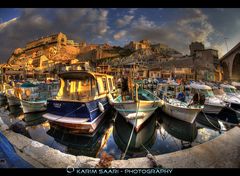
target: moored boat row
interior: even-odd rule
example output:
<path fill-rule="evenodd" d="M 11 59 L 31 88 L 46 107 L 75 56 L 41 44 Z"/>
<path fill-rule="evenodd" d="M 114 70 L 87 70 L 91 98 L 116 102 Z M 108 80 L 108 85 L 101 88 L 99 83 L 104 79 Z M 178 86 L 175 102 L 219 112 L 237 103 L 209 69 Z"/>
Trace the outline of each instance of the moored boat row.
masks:
<path fill-rule="evenodd" d="M 106 116 L 112 106 L 137 132 L 141 127 L 158 108 L 161 108 L 163 112 L 174 118 L 190 123 L 193 123 L 200 112 L 214 114 L 219 114 L 223 108 L 230 108 L 239 113 L 240 111 L 240 103 L 239 94 L 234 86 L 230 85 L 222 84 L 217 87 L 211 87 L 203 83 L 194 82 L 187 85 L 180 84 L 173 81 L 167 81 L 161 84 L 155 80 L 152 82 L 157 85 L 154 92 L 145 89 L 144 84 L 132 80 L 128 94 L 124 92 L 117 92 L 115 86 L 114 77 L 109 75 L 83 70 L 75 70 L 64 72 L 59 74 L 60 82 L 45 83 L 41 82 L 18 82 L 4 90 L 0 95 L 1 101 L 6 96 L 9 106 L 16 105 L 21 105 L 24 113 L 43 111 L 47 112 L 42 116 L 47 119 L 52 127 L 58 126 L 66 128 L 73 133 L 86 134 L 93 133 Z"/>

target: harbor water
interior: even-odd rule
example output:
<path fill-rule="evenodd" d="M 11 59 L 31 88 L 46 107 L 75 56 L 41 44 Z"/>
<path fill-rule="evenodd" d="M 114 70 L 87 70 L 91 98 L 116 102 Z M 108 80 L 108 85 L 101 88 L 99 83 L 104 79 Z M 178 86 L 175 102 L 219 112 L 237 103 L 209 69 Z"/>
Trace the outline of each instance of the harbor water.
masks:
<path fill-rule="evenodd" d="M 80 135 L 72 134 L 62 128 L 51 128 L 48 122 L 41 116 L 47 112 L 23 114 L 22 110 L 20 106 L 14 106 L 6 108 L 2 106 L 1 109 L 1 113 L 7 114 L 7 116 L 2 116 L 2 120 L 8 125 L 12 124 L 11 129 L 28 137 L 39 142 L 66 153 L 77 155 L 82 155 L 94 157 L 100 157 L 103 152 L 113 156 L 116 159 L 121 159 L 125 152 L 126 154 L 126 158 L 131 158 L 142 157 L 149 153 L 156 155 L 164 154 L 186 149 L 200 144 L 215 138 L 221 134 L 215 126 L 209 127 L 204 126 L 196 122 L 192 124 L 172 118 L 165 114 L 160 110 L 156 111 L 154 115 L 150 117 L 138 131 L 139 132 L 134 131 L 128 149 L 126 150 L 132 130 L 132 126 L 120 115 L 113 111 L 107 114 L 104 118 L 105 119 L 99 126 L 93 134 L 89 135 Z"/>

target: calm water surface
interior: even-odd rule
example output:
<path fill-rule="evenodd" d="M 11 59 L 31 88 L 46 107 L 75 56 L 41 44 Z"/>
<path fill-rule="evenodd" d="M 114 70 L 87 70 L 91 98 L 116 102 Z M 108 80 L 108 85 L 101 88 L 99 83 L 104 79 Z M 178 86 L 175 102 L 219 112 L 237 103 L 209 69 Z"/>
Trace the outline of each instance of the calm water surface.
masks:
<path fill-rule="evenodd" d="M 116 159 L 120 159 L 125 151 L 133 127 L 128 123 L 127 123 L 123 117 L 113 112 L 112 115 L 108 115 L 104 118 L 107 119 L 101 124 L 93 135 L 87 136 L 69 134 L 66 130 L 57 128 L 51 128 L 49 124 L 42 116 L 45 112 L 24 114 L 23 113 L 20 107 L 10 107 L 9 112 L 9 117 L 2 119 L 7 123 L 18 121 L 24 129 L 28 137 L 66 153 L 77 155 L 84 155 L 94 157 L 100 157 L 102 152 L 104 151 L 112 155 Z M 148 152 L 155 155 L 168 153 L 192 147 L 210 140 L 220 135 L 219 131 L 213 128 L 207 128 L 197 123 L 190 124 L 173 118 L 168 116 L 161 111 L 157 111 L 153 116 L 149 118 L 141 129 L 137 132 L 134 131 L 133 136 L 126 154 L 126 158 L 130 158 L 146 156 Z"/>

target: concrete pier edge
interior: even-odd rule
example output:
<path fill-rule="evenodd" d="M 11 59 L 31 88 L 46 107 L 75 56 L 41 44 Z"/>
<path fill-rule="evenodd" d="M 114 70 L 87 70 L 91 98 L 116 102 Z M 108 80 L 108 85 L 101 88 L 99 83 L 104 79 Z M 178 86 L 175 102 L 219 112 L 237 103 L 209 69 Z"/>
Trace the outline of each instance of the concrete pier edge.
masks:
<path fill-rule="evenodd" d="M 155 160 L 157 164 L 165 168 L 240 168 L 240 128 L 236 126 L 225 133 L 211 140 L 188 149 L 183 150 L 161 155 L 155 155 Z M 86 156 L 77 156 L 66 154 L 41 143 L 33 140 L 22 135 L 9 130 L 7 125 L 0 118 L 0 131 L 4 134 L 14 147 L 19 155 L 25 160 L 31 163 L 34 167 L 39 168 L 65 168 L 69 167 L 84 168 L 96 168 L 100 160 L 99 158 L 95 158 Z M 142 157 L 140 158 L 133 158 L 126 160 L 112 160 L 110 168 L 152 168 L 152 161 L 147 157 Z"/>

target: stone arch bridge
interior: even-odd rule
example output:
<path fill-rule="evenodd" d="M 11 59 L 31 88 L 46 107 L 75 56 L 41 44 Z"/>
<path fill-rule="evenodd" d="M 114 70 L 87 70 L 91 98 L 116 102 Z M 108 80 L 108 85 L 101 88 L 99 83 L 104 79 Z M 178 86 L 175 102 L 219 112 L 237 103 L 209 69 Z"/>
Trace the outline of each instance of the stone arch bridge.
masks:
<path fill-rule="evenodd" d="M 222 64 L 223 72 L 223 80 L 240 81 L 240 41 L 239 43 L 223 56 L 220 60 L 221 66 Z"/>

